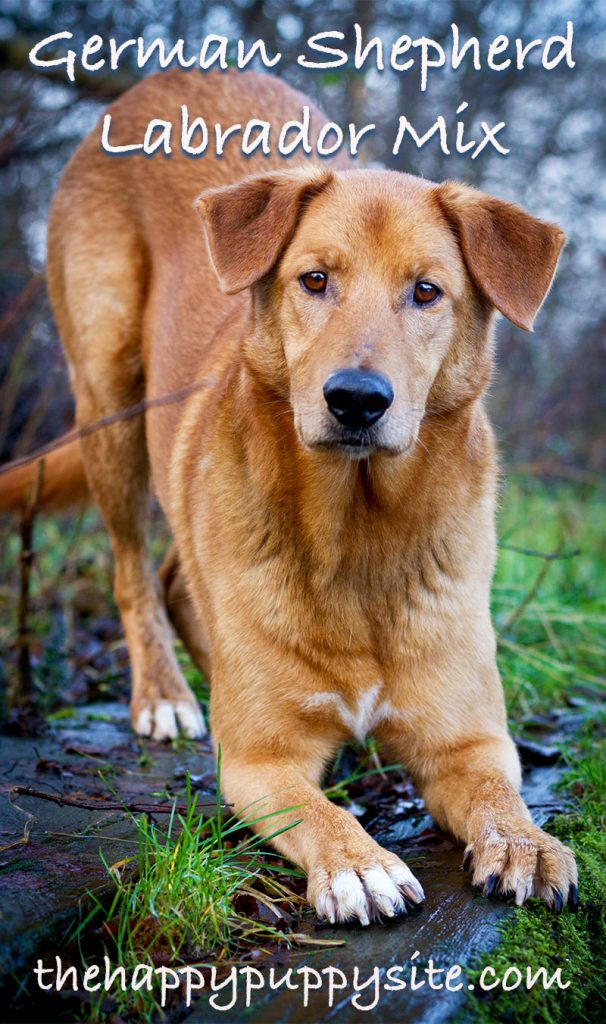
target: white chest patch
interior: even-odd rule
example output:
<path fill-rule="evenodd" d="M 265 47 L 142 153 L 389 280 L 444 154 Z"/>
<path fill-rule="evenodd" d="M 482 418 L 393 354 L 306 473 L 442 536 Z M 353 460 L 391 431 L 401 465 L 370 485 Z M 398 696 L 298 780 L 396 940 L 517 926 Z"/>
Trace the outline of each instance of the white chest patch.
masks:
<path fill-rule="evenodd" d="M 380 700 L 381 684 L 378 683 L 365 691 L 353 707 L 345 701 L 342 695 L 332 692 L 319 692 L 311 695 L 304 700 L 304 707 L 309 710 L 325 707 L 332 707 L 350 733 L 360 742 L 381 722 L 398 714 L 391 701 L 387 700 Z"/>

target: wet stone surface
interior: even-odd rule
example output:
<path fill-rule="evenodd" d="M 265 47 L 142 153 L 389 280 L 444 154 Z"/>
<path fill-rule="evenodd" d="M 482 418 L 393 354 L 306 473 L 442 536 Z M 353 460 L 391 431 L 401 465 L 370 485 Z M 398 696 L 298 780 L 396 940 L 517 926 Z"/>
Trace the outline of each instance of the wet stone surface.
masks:
<path fill-rule="evenodd" d="M 55 725 L 43 737 L 32 739 L 2 736 L 0 740 L 0 979 L 27 966 L 39 949 L 53 954 L 55 945 L 61 941 L 78 915 L 80 900 L 85 907 L 87 889 L 101 894 L 112 889 L 99 852 L 110 866 L 136 851 L 136 830 L 129 814 L 103 806 L 121 801 L 132 807 L 166 803 L 184 790 L 186 770 L 194 776 L 201 800 L 214 800 L 214 756 L 209 742 L 184 744 L 181 750 L 137 739 L 130 730 L 128 708 L 118 704 L 88 705 Z M 58 797 L 67 795 L 82 802 L 98 802 L 98 807 L 82 809 L 15 792 L 16 785 Z M 27 843 L 18 843 L 26 835 Z"/>
<path fill-rule="evenodd" d="M 128 814 L 105 806 L 119 799 L 138 811 L 151 804 L 166 804 L 183 794 L 187 771 L 202 802 L 214 800 L 214 758 L 209 741 L 166 746 L 138 739 L 130 731 L 126 706 L 102 704 L 81 709 L 36 740 L 3 736 L 0 742 L 0 978 L 9 988 L 30 973 L 37 956 L 52 957 L 63 945 L 89 889 L 100 895 L 112 889 L 99 852 L 111 866 L 136 851 L 136 832 Z M 374 982 L 359 994 L 359 1007 L 352 1004 L 354 969 L 364 982 L 377 967 L 380 1001 L 373 1012 L 383 1021 L 438 1022 L 448 1020 L 465 1001 L 468 981 L 463 972 L 459 992 L 435 991 L 426 984 L 413 992 L 409 986 L 411 963 L 424 967 L 431 958 L 438 969 L 468 964 L 478 953 L 490 951 L 499 941 L 498 924 L 515 911 L 510 903 L 478 897 L 461 867 L 462 850 L 436 829 L 405 780 L 382 786 L 354 811 L 376 839 L 406 860 L 424 886 L 427 898 L 422 908 L 396 921 L 367 928 L 335 928 L 319 925 L 311 914 L 295 927 L 313 938 L 347 940 L 339 947 L 297 949 L 280 956 L 275 978 L 281 978 L 288 967 L 339 968 L 350 986 L 334 994 L 332 1008 L 328 1004 L 328 986 L 309 993 L 307 1008 L 303 1004 L 303 993 L 279 989 L 254 993 L 253 1007 L 247 1008 L 243 985 L 232 1009 L 213 1008 L 204 993 L 189 1018 L 193 1024 L 218 1021 L 294 1022 L 367 1020 L 375 995 Z M 564 808 L 551 789 L 561 770 L 554 755 L 557 745 L 578 722 L 578 716 L 568 714 L 540 722 L 524 736 L 528 744 L 524 794 L 539 825 Z M 63 806 L 37 796 L 14 792 L 17 785 L 58 797 L 68 796 L 94 805 L 88 809 Z M 405 990 L 386 990 L 388 968 L 402 966 Z M 217 999 L 218 1006 L 229 1006 L 233 994 L 228 986 Z M 258 966 L 267 979 L 269 965 Z"/>

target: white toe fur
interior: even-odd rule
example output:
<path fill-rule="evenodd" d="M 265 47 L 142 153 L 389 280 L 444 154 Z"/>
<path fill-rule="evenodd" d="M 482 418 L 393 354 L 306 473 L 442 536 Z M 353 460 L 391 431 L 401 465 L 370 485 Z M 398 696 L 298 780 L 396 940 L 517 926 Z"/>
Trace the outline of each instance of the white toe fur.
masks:
<path fill-rule="evenodd" d="M 155 709 L 153 738 L 158 740 L 175 739 L 178 733 L 177 723 L 174 708 L 169 702 L 162 701 L 157 704 Z"/>
<path fill-rule="evenodd" d="M 139 735 L 153 738 L 160 741 L 173 739 L 177 737 L 179 730 L 188 738 L 196 739 L 206 735 L 206 728 L 203 716 L 199 708 L 183 701 L 175 703 L 165 700 L 161 700 L 155 704 L 149 703 L 143 706 L 133 724 L 135 730 Z"/>
<path fill-rule="evenodd" d="M 374 866 L 363 873 L 363 882 L 370 896 L 372 905 L 383 915 L 391 918 L 405 910 L 404 900 L 397 887 L 384 869 L 379 866 Z"/>
<path fill-rule="evenodd" d="M 363 870 L 343 869 L 331 876 L 325 871 L 320 870 L 310 882 L 310 898 L 314 903 L 318 916 L 333 924 L 347 922 L 357 919 L 364 926 L 382 917 L 392 918 L 406 910 L 406 902 L 417 904 L 424 899 L 423 889 L 407 866 L 394 856 L 384 866 L 375 863 Z"/>
<path fill-rule="evenodd" d="M 187 738 L 200 738 L 206 735 L 206 727 L 203 716 L 200 709 L 189 704 L 183 703 L 178 703 L 175 708 L 179 726 Z"/>
<path fill-rule="evenodd" d="M 327 920 L 332 924 L 336 924 L 337 916 L 336 902 L 331 891 L 323 891 L 318 897 L 316 905 L 316 910 L 319 918 Z"/>
<path fill-rule="evenodd" d="M 151 706 L 146 705 L 140 712 L 134 724 L 134 728 L 137 734 L 144 736 L 152 736 L 153 718 Z"/>
<path fill-rule="evenodd" d="M 361 881 L 355 871 L 348 869 L 344 869 L 335 874 L 332 884 L 332 893 L 335 903 L 337 921 L 346 921 L 357 918 L 364 927 L 370 923 L 369 907 L 367 896 Z"/>

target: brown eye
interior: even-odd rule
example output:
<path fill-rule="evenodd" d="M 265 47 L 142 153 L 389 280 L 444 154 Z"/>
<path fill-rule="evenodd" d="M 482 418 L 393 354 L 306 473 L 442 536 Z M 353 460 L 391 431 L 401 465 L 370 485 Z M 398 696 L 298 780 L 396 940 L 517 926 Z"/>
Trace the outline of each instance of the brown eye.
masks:
<path fill-rule="evenodd" d="M 309 292 L 316 294 L 320 294 L 325 292 L 327 285 L 328 278 L 326 274 L 320 271 L 312 271 L 302 275 L 299 279 L 304 288 Z"/>
<path fill-rule="evenodd" d="M 440 289 L 435 285 L 429 282 L 421 281 L 416 284 L 413 295 L 413 301 L 417 304 L 422 305 L 431 303 L 441 295 Z"/>

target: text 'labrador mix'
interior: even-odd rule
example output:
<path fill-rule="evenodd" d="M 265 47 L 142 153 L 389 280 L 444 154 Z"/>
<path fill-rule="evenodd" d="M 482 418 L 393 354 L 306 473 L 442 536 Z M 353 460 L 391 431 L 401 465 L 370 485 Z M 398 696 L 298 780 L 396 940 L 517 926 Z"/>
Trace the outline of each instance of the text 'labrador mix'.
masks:
<path fill-rule="evenodd" d="M 565 235 L 512 205 L 456 183 L 435 184 L 406 174 L 338 168 L 330 163 L 257 156 L 247 161 L 235 145 L 222 159 L 110 157 L 102 153 L 97 130 L 76 150 L 51 207 L 47 284 L 71 374 L 80 428 L 140 401 L 200 382 L 185 401 L 148 408 L 145 415 L 120 420 L 47 458 L 43 502 L 57 508 L 92 491 L 110 532 L 116 563 L 115 591 L 132 661 L 132 722 L 138 733 L 162 739 L 205 732 L 200 709 L 175 662 L 169 616 L 198 666 L 212 678 L 211 720 L 214 743 L 221 748 L 224 796 L 241 812 L 255 802 L 255 815 L 292 807 L 278 823 L 301 822 L 274 840 L 275 848 L 305 869 L 316 913 L 332 922 L 392 916 L 423 900 L 422 888 L 404 862 L 372 840 L 350 813 L 330 803 L 319 788 L 322 773 L 342 741 L 371 735 L 409 770 L 434 820 L 466 844 L 476 886 L 523 900 L 538 895 L 557 910 L 577 895 L 573 853 L 533 824 L 520 795 L 520 763 L 507 727 L 488 597 L 495 558 L 496 453 L 482 398 L 489 380 L 495 310 L 528 331 L 551 283 Z M 226 124 L 270 113 L 275 126 L 299 115 L 305 99 L 275 78 L 231 71 L 200 76 L 174 71 L 145 79 L 112 106 L 114 141 L 126 143 L 154 117 L 177 120 L 181 103 Z M 159 595 L 147 544 L 150 475 L 176 542 L 161 572 L 166 603 Z M 33 470 L 21 467 L 1 480 L 0 508 L 17 507 Z"/>

